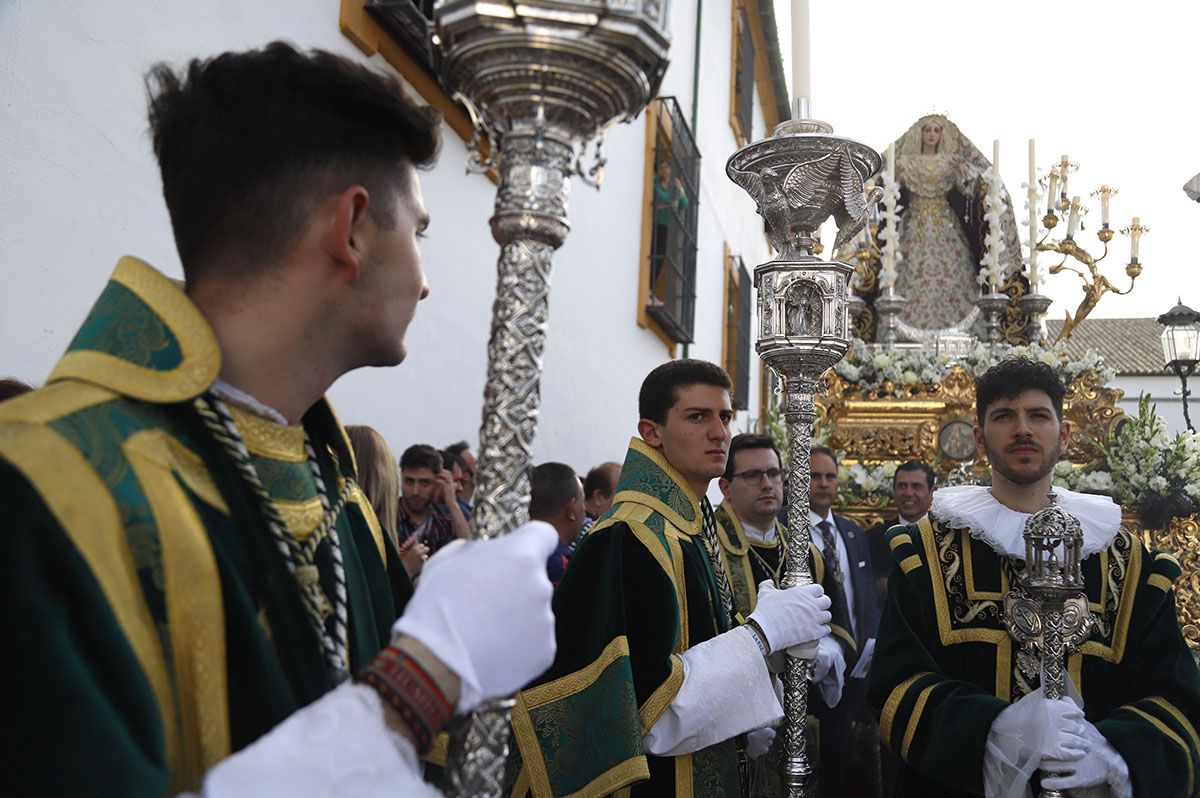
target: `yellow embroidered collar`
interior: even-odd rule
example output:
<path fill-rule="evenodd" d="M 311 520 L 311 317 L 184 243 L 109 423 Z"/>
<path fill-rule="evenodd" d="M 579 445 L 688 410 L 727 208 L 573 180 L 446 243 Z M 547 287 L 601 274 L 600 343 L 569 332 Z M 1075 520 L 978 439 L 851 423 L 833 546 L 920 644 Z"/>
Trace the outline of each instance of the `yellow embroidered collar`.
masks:
<path fill-rule="evenodd" d="M 220 350 L 216 337 L 202 314 L 175 283 L 141 260 L 123 256 L 67 350 L 50 375 L 48 382 L 72 379 L 90 383 L 131 398 L 158 403 L 184 402 L 201 394 L 211 386 L 220 371 Z"/>
<path fill-rule="evenodd" d="M 700 502 L 684 478 L 661 454 L 638 437 L 633 437 L 630 443 L 613 503 L 630 502 L 644 505 L 663 515 L 672 525 L 690 535 L 699 535 L 702 530 L 702 518 Z"/>

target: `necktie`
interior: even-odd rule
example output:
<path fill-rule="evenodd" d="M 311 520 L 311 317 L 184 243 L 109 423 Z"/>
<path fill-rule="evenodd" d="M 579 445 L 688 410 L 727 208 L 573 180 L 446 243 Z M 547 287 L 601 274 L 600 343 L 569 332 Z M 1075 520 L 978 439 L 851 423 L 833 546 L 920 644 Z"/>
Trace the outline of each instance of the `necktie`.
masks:
<path fill-rule="evenodd" d="M 833 578 L 829 595 L 832 602 L 831 612 L 833 616 L 833 623 L 842 626 L 851 634 L 855 633 L 854 625 L 850 616 L 848 603 L 843 585 L 845 576 L 841 569 L 840 559 L 833 526 L 827 521 L 821 521 L 817 527 L 820 531 L 822 538 L 822 548 L 827 571 Z"/>
<path fill-rule="evenodd" d="M 702 521 L 702 534 L 705 546 L 716 580 L 725 620 L 721 627 L 728 627 L 732 619 L 732 594 L 726 573 L 719 556 L 719 542 L 717 536 L 715 515 L 710 503 L 706 497 L 701 499 Z"/>

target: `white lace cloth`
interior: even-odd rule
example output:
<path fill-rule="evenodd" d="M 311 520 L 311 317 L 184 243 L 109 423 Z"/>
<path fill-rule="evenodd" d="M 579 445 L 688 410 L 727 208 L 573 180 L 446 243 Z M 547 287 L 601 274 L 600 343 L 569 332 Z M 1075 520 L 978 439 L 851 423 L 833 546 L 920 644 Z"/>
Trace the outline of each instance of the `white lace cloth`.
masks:
<path fill-rule="evenodd" d="M 296 712 L 250 746 L 218 763 L 206 776 L 203 786 L 204 798 L 261 798 L 265 796 L 288 796 L 294 798 L 308 796 L 409 796 L 413 798 L 434 798 L 442 794 L 422 780 L 420 762 L 411 743 L 385 726 L 381 702 L 375 690 L 362 685 L 345 683 L 312 704 Z"/>
<path fill-rule="evenodd" d="M 1010 509 L 996 500 L 985 486 L 955 486 L 941 488 L 934 493 L 931 514 L 945 528 L 966 528 L 971 536 L 987 543 L 997 552 L 1023 561 L 1025 557 L 1024 526 L 1030 514 Z M 1060 506 L 1080 521 L 1084 538 L 1081 557 L 1087 557 L 1107 547 L 1115 537 L 1121 522 L 1121 508 L 1108 497 L 1078 493 L 1056 487 L 1055 492 Z"/>
<path fill-rule="evenodd" d="M 644 737 L 645 751 L 658 756 L 675 756 L 690 753 L 743 733 L 778 723 L 784 715 L 764 659 L 749 630 L 738 628 L 692 647 L 681 655 L 685 676 L 679 693 Z"/>

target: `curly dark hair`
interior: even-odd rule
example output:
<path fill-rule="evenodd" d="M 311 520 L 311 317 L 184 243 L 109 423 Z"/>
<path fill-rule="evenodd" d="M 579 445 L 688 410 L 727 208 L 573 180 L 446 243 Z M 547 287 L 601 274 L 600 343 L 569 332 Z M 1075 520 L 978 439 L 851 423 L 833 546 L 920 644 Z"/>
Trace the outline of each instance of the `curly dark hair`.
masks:
<path fill-rule="evenodd" d="M 1018 357 L 1004 360 L 990 368 L 975 380 L 977 422 L 982 427 L 989 406 L 999 398 L 1014 399 L 1026 390 L 1035 389 L 1044 392 L 1050 398 L 1060 423 L 1063 417 L 1063 402 L 1066 390 L 1064 383 L 1050 365 L 1023 357 Z"/>

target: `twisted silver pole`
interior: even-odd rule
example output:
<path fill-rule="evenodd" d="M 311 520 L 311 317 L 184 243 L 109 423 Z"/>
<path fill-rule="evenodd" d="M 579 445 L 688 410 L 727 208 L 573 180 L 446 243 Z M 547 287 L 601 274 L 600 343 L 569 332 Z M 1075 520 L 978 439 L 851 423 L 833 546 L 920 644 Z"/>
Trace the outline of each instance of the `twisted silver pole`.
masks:
<path fill-rule="evenodd" d="M 500 178 L 491 229 L 501 248 L 488 354 L 488 368 L 480 434 L 480 450 L 472 525 L 475 539 L 491 539 L 509 532 L 527 519 L 533 446 L 540 404 L 540 381 L 547 326 L 552 256 L 570 231 L 567 216 L 573 149 L 567 134 L 535 120 L 515 126 L 500 138 L 499 166 Z M 447 794 L 464 798 L 488 798 L 501 794 L 510 735 L 509 719 L 514 699 L 491 701 L 451 726 L 446 775 Z"/>
<path fill-rule="evenodd" d="M 809 550 L 811 535 L 809 519 L 811 474 L 810 469 L 810 451 L 813 427 L 816 419 L 814 400 L 817 378 L 806 376 L 785 378 L 786 401 L 784 415 L 787 426 L 789 449 L 788 545 L 786 567 L 782 585 L 784 589 L 812 584 Z M 784 737 L 783 780 L 789 798 L 803 798 L 809 778 L 813 772 L 807 749 L 808 686 L 813 666 L 811 661 L 787 655 L 784 683 L 784 707 L 786 720 Z"/>

